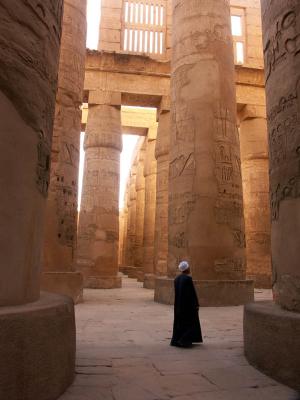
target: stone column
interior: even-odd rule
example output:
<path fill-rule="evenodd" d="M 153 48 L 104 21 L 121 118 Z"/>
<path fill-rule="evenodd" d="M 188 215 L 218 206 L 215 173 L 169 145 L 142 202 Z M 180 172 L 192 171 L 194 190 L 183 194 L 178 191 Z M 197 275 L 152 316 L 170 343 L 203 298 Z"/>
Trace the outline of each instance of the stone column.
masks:
<path fill-rule="evenodd" d="M 154 252 L 154 271 L 156 277 L 165 276 L 167 275 L 168 245 L 168 199 L 169 191 L 168 193 L 169 179 L 169 159 L 170 137 L 170 110 L 166 109 L 161 109 L 159 115 L 158 133 L 156 143 L 155 155 L 157 162 L 156 202 L 155 229 Z"/>
<path fill-rule="evenodd" d="M 145 202 L 145 181 L 144 172 L 145 152 L 146 148 L 145 143 L 141 148 L 139 152 L 137 168 L 136 187 L 136 224 L 135 247 L 135 258 L 134 263 L 136 270 L 136 276 L 139 282 L 143 282 L 144 278 L 143 265 L 143 252 L 144 224 Z"/>
<path fill-rule="evenodd" d="M 127 181 L 124 204 L 124 222 L 123 239 L 122 260 L 121 271 L 125 274 L 127 273 L 126 268 L 127 264 L 128 254 L 127 249 L 128 251 L 127 242 L 128 225 L 129 215 L 129 181 Z"/>
<path fill-rule="evenodd" d="M 246 238 L 247 270 L 247 276 L 255 281 L 255 286 L 259 288 L 271 288 L 271 282 L 270 216 L 269 195 L 269 162 L 268 149 L 267 126 L 265 108 L 246 106 L 240 114 L 240 129 L 241 159 L 243 183 L 244 207 Z"/>
<path fill-rule="evenodd" d="M 155 285 L 154 264 L 154 250 L 155 228 L 156 191 L 157 165 L 155 157 L 155 151 L 157 131 L 157 126 L 149 128 L 146 148 L 144 172 L 145 180 L 145 208 L 144 223 L 143 258 L 144 280 L 144 288 L 150 289 L 154 289 Z"/>
<path fill-rule="evenodd" d="M 83 271 L 85 288 L 102 288 L 109 289 L 121 286 L 121 279 L 118 275 L 118 251 L 119 229 L 119 192 L 120 154 L 122 149 L 121 126 L 120 96 L 106 92 L 99 92 L 93 95 L 93 104 L 90 104 L 85 139 L 85 166 L 81 210 L 79 220 L 78 251 L 78 267 Z"/>
<path fill-rule="evenodd" d="M 129 216 L 128 220 L 127 237 L 128 255 L 127 264 L 126 268 L 127 274 L 130 278 L 136 278 L 136 269 L 134 264 L 135 260 L 136 233 L 136 216 L 137 194 L 136 189 L 137 167 L 137 159 L 135 159 L 132 166 L 130 173 L 130 180 L 129 193 L 130 201 L 128 209 Z"/>
<path fill-rule="evenodd" d="M 172 117 L 169 180 L 169 240 L 168 273 L 170 278 L 175 276 L 179 262 L 185 259 L 189 261 L 196 285 L 199 290 L 200 305 L 234 305 L 246 303 L 253 299 L 253 282 L 245 280 L 246 275 L 245 244 L 240 153 L 236 117 L 235 80 L 229 1 L 225 0 L 206 1 L 173 0 L 173 45 L 172 52 L 171 103 Z M 167 302 L 173 301 L 172 291 L 173 285 L 171 281 L 161 282 L 162 292 L 167 285 L 169 293 L 162 301 Z"/>
<path fill-rule="evenodd" d="M 270 167 L 271 221 L 271 251 L 273 275 L 273 289 L 275 302 L 256 303 L 245 308 L 244 327 L 245 353 L 250 362 L 274 378 L 300 391 L 299 373 L 300 369 L 300 247 L 299 243 L 300 233 L 300 41 L 300 3 L 296 0 L 262 0 L 263 37 L 266 81 L 267 110 L 269 141 Z"/>
<path fill-rule="evenodd" d="M 52 137 L 61 32 L 63 2 L 46 0 L 35 5 L 31 2 L 11 0 L 2 0 L 0 6 L 0 147 L 1 151 L 0 164 L 0 190 L 1 194 L 0 207 L 0 252 L 1 256 L 0 279 L 0 383 L 0 398 L 7 400 L 24 400 L 31 399 L 48 400 L 57 399 L 72 382 L 74 377 L 75 357 L 75 332 L 74 309 L 72 299 L 48 293 L 40 293 L 41 256 L 44 232 L 46 198 L 48 193 L 50 166 L 50 153 Z"/>
<path fill-rule="evenodd" d="M 124 235 L 125 217 L 125 210 L 124 208 L 120 210 L 119 215 L 119 240 L 118 257 L 118 261 L 119 271 L 121 270 L 122 262 L 123 247 L 124 243 L 123 241 L 124 239 Z"/>
<path fill-rule="evenodd" d="M 49 194 L 47 202 L 46 215 L 46 227 L 43 258 L 44 262 L 42 278 L 42 288 L 47 291 L 69 295 L 76 303 L 82 300 L 83 284 L 81 272 L 75 271 L 74 260 L 74 255 L 76 247 L 77 225 L 77 209 L 80 135 L 81 129 L 81 111 L 85 66 L 86 42 L 86 0 L 81 1 L 75 0 L 64 0 L 64 7 L 62 41 L 61 47 L 57 96 L 51 158 L 51 168 Z"/>

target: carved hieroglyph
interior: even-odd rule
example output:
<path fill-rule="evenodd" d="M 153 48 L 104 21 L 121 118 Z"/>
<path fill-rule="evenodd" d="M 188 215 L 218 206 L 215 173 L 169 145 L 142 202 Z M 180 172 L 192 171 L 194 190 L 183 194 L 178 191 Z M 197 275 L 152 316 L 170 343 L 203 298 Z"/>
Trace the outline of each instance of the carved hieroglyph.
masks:
<path fill-rule="evenodd" d="M 122 148 L 121 135 L 121 124 L 120 107 L 106 104 L 90 105 L 85 140 L 85 161 L 83 190 L 78 233 L 78 266 L 83 272 L 86 287 L 99 288 L 107 288 L 118 287 L 121 283 L 118 277 L 118 250 L 119 228 L 119 203 L 120 152 Z"/>
<path fill-rule="evenodd" d="M 148 139 L 146 147 L 144 174 L 145 178 L 145 209 L 144 220 L 143 259 L 143 266 L 145 279 L 144 282 L 144 287 L 152 288 L 154 280 L 154 247 L 155 225 L 156 192 L 157 162 L 155 158 L 155 153 L 156 139 L 152 139 L 148 135 Z"/>
<path fill-rule="evenodd" d="M 241 114 L 240 133 L 243 186 L 246 239 L 247 265 L 247 276 L 254 279 L 256 287 L 261 288 L 271 288 L 271 258 L 270 235 L 270 216 L 269 193 L 269 164 L 268 149 L 267 126 L 265 115 L 265 107 L 262 108 L 260 116 L 256 108 L 246 107 Z"/>
<path fill-rule="evenodd" d="M 172 110 L 169 181 L 169 254 L 168 261 L 169 275 L 174 276 L 179 261 L 186 258 L 191 264 L 193 275 L 197 280 L 243 280 L 246 272 L 242 188 L 239 141 L 236 120 L 236 109 L 232 44 L 229 1 L 223 0 L 184 0 L 173 0 L 173 44 L 171 88 Z"/>
<path fill-rule="evenodd" d="M 270 1 L 262 0 L 265 68 L 266 76 L 267 110 L 270 153 L 270 168 L 271 214 L 272 218 L 271 233 L 271 245 L 273 276 L 273 287 L 276 301 L 285 308 L 300 312 L 300 269 L 299 265 L 300 251 L 299 241 L 300 233 L 300 3 L 296 0 L 276 0 Z"/>
<path fill-rule="evenodd" d="M 146 145 L 144 144 L 141 148 L 138 155 L 137 173 L 136 180 L 136 220 L 135 227 L 136 225 L 135 240 L 135 254 L 134 265 L 137 271 L 137 276 L 141 281 L 143 277 L 143 249 L 144 227 L 145 199 L 145 182 L 144 171 L 145 153 Z"/>
<path fill-rule="evenodd" d="M 79 146 L 81 126 L 81 111 L 85 66 L 86 40 L 86 0 L 65 0 L 64 7 L 63 27 L 61 48 L 59 69 L 58 90 L 56 100 L 56 107 L 51 159 L 51 172 L 49 192 L 46 214 L 46 231 L 44 247 L 44 271 L 71 271 L 73 267 L 73 257 L 76 244 L 77 220 L 77 199 L 79 156 Z"/>
<path fill-rule="evenodd" d="M 61 38 L 62 1 L 47 0 L 38 2 L 32 0 L 24 1 L 2 0 L 0 6 L 1 23 L 0 28 L 0 140 L 1 155 L 0 160 L 0 190 L 1 194 L 0 211 L 1 232 L 0 237 L 1 268 L 0 285 L 0 306 L 29 303 L 38 299 L 40 294 L 40 274 L 44 221 L 44 214 L 49 182 L 50 164 L 50 153 L 52 136 L 60 42 Z"/>
<path fill-rule="evenodd" d="M 155 229 L 154 252 L 154 272 L 156 276 L 167 276 L 168 244 L 168 192 L 169 170 L 169 158 L 170 136 L 170 111 L 165 110 L 160 113 L 156 144 L 155 155 L 157 162 L 156 200 Z"/>

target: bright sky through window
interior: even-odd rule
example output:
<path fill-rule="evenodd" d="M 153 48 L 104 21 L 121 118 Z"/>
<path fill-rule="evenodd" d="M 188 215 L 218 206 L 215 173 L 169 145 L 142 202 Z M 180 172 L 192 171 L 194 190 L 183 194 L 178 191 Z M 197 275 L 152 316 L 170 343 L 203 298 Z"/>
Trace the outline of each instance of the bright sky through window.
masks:
<path fill-rule="evenodd" d="M 232 33 L 233 36 L 241 36 L 243 35 L 242 28 L 242 18 L 240 16 L 236 16 L 232 15 L 231 17 Z"/>

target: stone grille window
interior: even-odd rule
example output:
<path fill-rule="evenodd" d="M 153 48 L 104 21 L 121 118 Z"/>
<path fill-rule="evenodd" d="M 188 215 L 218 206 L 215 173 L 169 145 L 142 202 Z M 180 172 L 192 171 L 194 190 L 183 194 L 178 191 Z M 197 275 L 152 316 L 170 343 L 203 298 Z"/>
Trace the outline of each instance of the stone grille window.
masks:
<path fill-rule="evenodd" d="M 140 53 L 144 53 L 154 55 L 162 55 L 165 53 L 166 43 L 166 12 L 167 0 L 130 0 L 128 1 L 123 1 L 122 35 L 123 50 L 127 52 Z"/>
<path fill-rule="evenodd" d="M 246 40 L 245 27 L 245 10 L 242 8 L 237 8 L 231 7 L 231 24 L 233 39 L 234 46 L 234 50 L 235 64 L 242 65 L 245 61 Z"/>

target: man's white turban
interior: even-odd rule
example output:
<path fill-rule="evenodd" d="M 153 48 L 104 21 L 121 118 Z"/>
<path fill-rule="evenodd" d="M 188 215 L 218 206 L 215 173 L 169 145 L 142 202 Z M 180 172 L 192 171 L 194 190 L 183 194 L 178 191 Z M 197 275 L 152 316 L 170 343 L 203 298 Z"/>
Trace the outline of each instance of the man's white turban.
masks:
<path fill-rule="evenodd" d="M 183 272 L 189 269 L 189 263 L 187 261 L 184 261 L 180 262 L 180 263 L 178 267 L 181 272 Z"/>

